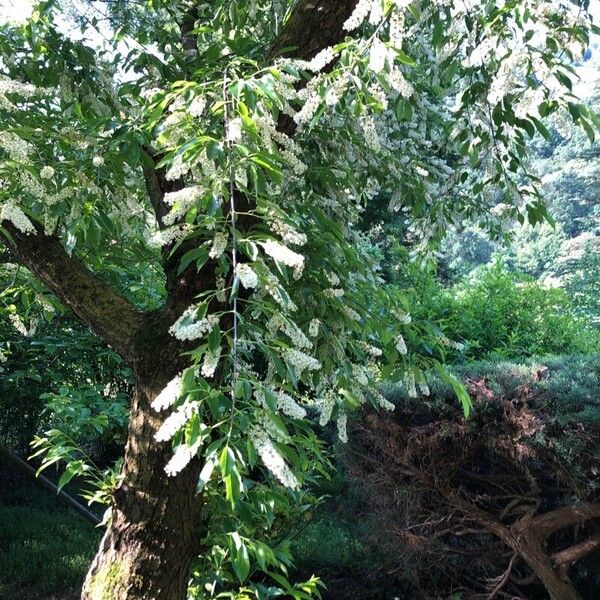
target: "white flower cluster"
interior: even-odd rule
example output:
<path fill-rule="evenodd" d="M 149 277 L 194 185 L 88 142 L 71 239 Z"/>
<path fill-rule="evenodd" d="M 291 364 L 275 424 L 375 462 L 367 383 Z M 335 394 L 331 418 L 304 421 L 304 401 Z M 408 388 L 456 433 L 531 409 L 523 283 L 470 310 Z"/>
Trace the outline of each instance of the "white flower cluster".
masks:
<path fill-rule="evenodd" d="M 202 115 L 206 106 L 206 101 L 204 97 L 200 96 L 196 96 L 188 106 L 187 111 L 191 116 L 198 118 Z"/>
<path fill-rule="evenodd" d="M 375 124 L 373 117 L 369 115 L 361 116 L 359 123 L 365 138 L 366 145 L 374 152 L 377 153 L 381 151 L 381 143 Z"/>
<path fill-rule="evenodd" d="M 320 320 L 315 318 L 310 321 L 309 326 L 309 335 L 312 337 L 317 337 L 319 333 L 320 324 Z"/>
<path fill-rule="evenodd" d="M 306 234 L 298 232 L 289 224 L 277 218 L 274 218 L 269 221 L 272 230 L 280 236 L 284 242 L 294 245 L 299 246 L 306 244 L 307 238 Z"/>
<path fill-rule="evenodd" d="M 166 418 L 154 436 L 157 441 L 162 442 L 169 441 L 187 422 L 199 405 L 197 401 L 186 401 Z"/>
<path fill-rule="evenodd" d="M 347 443 L 348 439 L 347 430 L 347 416 L 346 412 L 339 415 L 337 420 L 338 436 L 339 440 L 343 443 Z"/>
<path fill-rule="evenodd" d="M 373 5 L 373 0 L 359 0 L 350 17 L 343 23 L 343 29 L 350 32 L 358 28 L 372 11 Z M 381 0 L 375 0 L 375 2 L 381 2 Z"/>
<path fill-rule="evenodd" d="M 406 80 L 401 70 L 396 67 L 391 72 L 388 77 L 388 81 L 392 88 L 398 92 L 403 98 L 409 98 L 414 94 L 414 89 L 410 83 Z"/>
<path fill-rule="evenodd" d="M 419 381 L 418 386 L 419 386 L 419 390 L 423 396 L 430 396 L 430 389 L 426 381 Z"/>
<path fill-rule="evenodd" d="M 347 74 L 342 75 L 337 77 L 332 83 L 326 93 L 325 98 L 325 104 L 330 107 L 337 105 L 341 99 L 348 85 L 349 80 Z"/>
<path fill-rule="evenodd" d="M 320 415 L 319 424 L 324 427 L 329 421 L 334 408 L 336 404 L 337 395 L 335 391 L 329 388 L 317 401 L 320 411 Z"/>
<path fill-rule="evenodd" d="M 223 254 L 227 247 L 228 239 L 227 233 L 222 231 L 216 233 L 213 242 L 211 249 L 209 253 L 210 258 L 217 259 Z"/>
<path fill-rule="evenodd" d="M 173 405 L 181 395 L 183 380 L 182 375 L 178 375 L 170 381 L 151 403 L 152 408 L 156 411 L 161 411 Z"/>
<path fill-rule="evenodd" d="M 327 288 L 323 290 L 323 294 L 328 298 L 338 298 L 343 297 L 345 293 L 343 289 L 339 288 Z"/>
<path fill-rule="evenodd" d="M 407 391 L 408 396 L 411 398 L 416 398 L 418 394 L 417 394 L 415 378 L 414 374 L 410 370 L 405 376 L 404 381 L 404 385 Z"/>
<path fill-rule="evenodd" d="M 221 356 L 221 349 L 220 347 L 214 352 L 209 351 L 205 354 L 201 372 L 202 376 L 209 378 L 214 376 L 217 367 Z"/>
<path fill-rule="evenodd" d="M 43 179 L 52 179 L 55 173 L 55 169 L 53 167 L 46 165 L 41 169 L 40 173 L 40 177 Z"/>
<path fill-rule="evenodd" d="M 464 344 L 462 343 L 451 340 L 445 336 L 441 336 L 439 339 L 440 343 L 444 346 L 453 348 L 459 351 L 465 350 L 464 349 Z"/>
<path fill-rule="evenodd" d="M 289 417 L 296 419 L 302 419 L 306 417 L 306 410 L 301 406 L 289 395 L 279 390 L 276 395 L 278 401 L 277 408 L 284 414 Z"/>
<path fill-rule="evenodd" d="M 211 314 L 198 321 L 193 321 L 192 316 L 198 308 L 193 306 L 184 312 L 180 318 L 169 328 L 169 333 L 178 339 L 182 341 L 199 339 L 205 334 L 209 332 L 218 323 L 219 319 L 217 315 Z"/>
<path fill-rule="evenodd" d="M 398 333 L 395 346 L 397 351 L 402 355 L 406 355 L 408 351 L 407 348 L 405 341 L 402 335 Z"/>
<path fill-rule="evenodd" d="M 227 127 L 226 138 L 227 142 L 234 143 L 242 139 L 242 122 L 240 118 L 234 118 L 227 123 Z"/>
<path fill-rule="evenodd" d="M 317 73 L 322 70 L 335 59 L 336 55 L 331 48 L 326 48 L 322 50 L 314 57 L 308 62 L 303 65 L 305 69 Z"/>
<path fill-rule="evenodd" d="M 400 310 L 396 310 L 395 312 L 394 310 L 394 315 L 396 316 L 400 323 L 406 325 L 410 324 L 412 320 L 410 314 Z"/>
<path fill-rule="evenodd" d="M 305 370 L 314 371 L 321 369 L 321 363 L 313 357 L 296 349 L 287 348 L 283 351 L 283 355 L 286 361 L 293 366 L 297 373 L 299 378 Z"/>
<path fill-rule="evenodd" d="M 283 486 L 293 489 L 299 489 L 299 482 L 265 431 L 259 428 L 254 428 L 250 434 L 250 438 L 260 457 L 263 463 L 267 468 L 280 482 Z"/>
<path fill-rule="evenodd" d="M 365 351 L 371 356 L 375 358 L 380 357 L 383 353 L 381 349 L 375 346 L 365 343 L 362 344 L 362 345 Z"/>
<path fill-rule="evenodd" d="M 259 282 L 257 273 L 254 270 L 249 264 L 243 263 L 238 263 L 236 269 L 236 274 L 239 278 L 240 282 L 244 288 L 249 289 L 253 289 L 257 287 Z"/>
<path fill-rule="evenodd" d="M 388 51 L 384 43 L 379 38 L 375 38 L 371 46 L 369 58 L 369 68 L 375 73 L 380 73 L 384 69 L 387 56 L 388 56 Z"/>
<path fill-rule="evenodd" d="M 294 175 L 300 176 L 305 172 L 307 167 L 299 158 L 302 152 L 294 140 L 277 129 L 277 125 L 269 112 L 256 118 L 256 122 L 260 130 L 262 139 L 267 147 L 270 148 L 277 144 L 279 151 L 292 168 Z M 282 91 L 279 86 L 276 86 L 279 94 L 282 95 Z M 297 95 L 292 86 L 292 98 Z M 293 110 L 290 107 L 289 112 L 293 114 Z"/>
<path fill-rule="evenodd" d="M 362 317 L 361 316 L 358 312 L 350 307 L 343 305 L 342 310 L 346 316 L 350 319 L 355 321 L 360 322 Z"/>
<path fill-rule="evenodd" d="M 391 411 L 395 410 L 395 405 L 386 399 L 380 392 L 376 390 L 372 390 L 371 392 L 380 408 Z"/>
<path fill-rule="evenodd" d="M 169 476 L 174 476 L 181 472 L 189 463 L 196 453 L 196 448 L 191 448 L 184 444 L 180 444 L 175 450 L 174 454 L 168 462 L 164 469 L 168 477 Z"/>
<path fill-rule="evenodd" d="M 191 228 L 187 223 L 179 226 L 173 226 L 154 232 L 148 240 L 148 244 L 152 247 L 159 248 L 176 242 L 186 237 L 191 232 Z"/>
<path fill-rule="evenodd" d="M 13 134 L 6 131 L 0 131 L 0 145 L 8 154 L 13 160 L 23 162 L 28 162 L 29 157 L 33 149 L 32 145 L 21 138 Z"/>
<path fill-rule="evenodd" d="M 94 167 L 98 168 L 104 165 L 105 161 L 104 157 L 99 155 L 95 155 L 92 160 L 92 163 Z"/>
<path fill-rule="evenodd" d="M 17 332 L 26 337 L 29 335 L 29 331 L 21 319 L 19 315 L 15 313 L 11 313 L 9 316 L 11 323 Z"/>
<path fill-rule="evenodd" d="M 276 261 L 281 262 L 290 267 L 302 267 L 304 264 L 304 256 L 292 251 L 284 245 L 278 242 L 271 240 L 265 241 L 267 242 L 262 243 L 265 253 L 272 257 Z"/>
<path fill-rule="evenodd" d="M 267 321 L 267 330 L 273 335 L 275 335 L 277 331 L 282 331 L 288 336 L 296 347 L 302 349 L 308 349 L 312 348 L 312 343 L 295 323 L 279 314 L 276 314 Z"/>
<path fill-rule="evenodd" d="M 7 98 L 6 94 L 14 94 L 19 96 L 24 99 L 30 99 L 38 95 L 42 95 L 51 93 L 54 90 L 36 87 L 32 84 L 20 82 L 4 76 L 0 76 L 0 108 L 7 110 L 12 110 L 14 107 L 13 103 Z"/>
<path fill-rule="evenodd" d="M 303 107 L 294 116 L 294 120 L 300 129 L 302 127 L 311 121 L 317 112 L 321 104 L 321 98 L 317 91 L 313 91 L 307 95 Z"/>
<path fill-rule="evenodd" d="M 28 235 L 37 233 L 34 225 L 21 209 L 13 201 L 9 200 L 3 204 L 0 209 L 0 223 L 3 221 L 8 221 L 14 225 L 19 231 Z"/>

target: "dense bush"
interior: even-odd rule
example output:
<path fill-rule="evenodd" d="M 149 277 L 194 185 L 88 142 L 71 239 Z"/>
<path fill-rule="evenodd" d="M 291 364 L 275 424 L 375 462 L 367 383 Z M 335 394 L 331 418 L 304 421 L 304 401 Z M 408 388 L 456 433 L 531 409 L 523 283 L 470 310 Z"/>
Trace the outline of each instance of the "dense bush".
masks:
<path fill-rule="evenodd" d="M 546 288 L 531 277 L 511 273 L 500 261 L 491 265 L 479 268 L 451 287 L 444 288 L 430 277 L 415 287 L 415 301 L 418 305 L 419 317 L 426 317 L 439 325 L 447 337 L 464 344 L 463 352 L 454 354 L 455 359 L 480 359 L 491 356 L 506 357 L 520 357 L 571 352 L 586 353 L 598 350 L 600 346 L 598 333 L 576 314 L 573 304 L 564 290 L 556 288 Z"/>

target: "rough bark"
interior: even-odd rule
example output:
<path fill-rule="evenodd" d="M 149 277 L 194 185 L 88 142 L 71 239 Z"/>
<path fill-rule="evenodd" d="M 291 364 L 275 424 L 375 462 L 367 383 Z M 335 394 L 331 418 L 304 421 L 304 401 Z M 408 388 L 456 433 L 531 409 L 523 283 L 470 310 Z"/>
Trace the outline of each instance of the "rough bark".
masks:
<path fill-rule="evenodd" d="M 124 478 L 113 494 L 112 519 L 89 571 L 82 591 L 82 600 L 118 600 L 131 599 L 180 600 L 186 598 L 191 560 L 200 552 L 200 536 L 198 530 L 202 505 L 195 493 L 200 466 L 197 460 L 176 477 L 167 479 L 163 468 L 171 455 L 170 444 L 157 444 L 153 437 L 160 424 L 160 419 L 150 408 L 150 403 L 166 383 L 164 375 L 158 373 L 154 376 L 138 372 L 123 471 Z"/>
<path fill-rule="evenodd" d="M 325 48 L 338 44 L 344 39 L 343 25 L 352 13 L 358 0 L 340 0 L 333 2 L 329 0 L 301 0 L 295 7 L 279 36 L 275 41 L 269 54 L 270 59 L 280 55 L 290 55 L 305 60 L 313 57 Z"/>

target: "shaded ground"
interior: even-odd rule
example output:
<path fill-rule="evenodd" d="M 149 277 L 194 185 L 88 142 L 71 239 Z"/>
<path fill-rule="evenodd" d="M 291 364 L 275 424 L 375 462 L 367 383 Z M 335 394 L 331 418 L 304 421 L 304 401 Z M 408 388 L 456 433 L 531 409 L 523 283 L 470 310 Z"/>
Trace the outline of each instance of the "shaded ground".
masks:
<path fill-rule="evenodd" d="M 24 478 L 6 463 L 0 462 L 0 600 L 76 600 L 79 596 L 78 591 L 99 541 L 100 532 L 71 509 L 63 505 L 56 497 Z"/>

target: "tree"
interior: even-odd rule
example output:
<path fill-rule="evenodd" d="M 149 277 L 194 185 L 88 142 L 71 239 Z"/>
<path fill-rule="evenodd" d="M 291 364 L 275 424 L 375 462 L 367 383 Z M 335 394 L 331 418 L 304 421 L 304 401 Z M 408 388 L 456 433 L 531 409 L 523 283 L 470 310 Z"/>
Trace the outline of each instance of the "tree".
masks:
<path fill-rule="evenodd" d="M 590 25 L 586 2 L 565 6 L 544 2 L 485 4 L 363 0 L 317 0 L 195 3 L 187 0 L 110 3 L 98 15 L 79 4 L 75 17 L 84 29 L 112 35 L 109 45 L 99 49 L 62 32 L 65 28 L 64 2 L 46 0 L 23 25 L 1 27 L 2 78 L 0 82 L 1 239 L 13 259 L 25 266 L 131 366 L 135 380 L 126 450 L 120 479 L 112 494 L 110 522 L 83 589 L 83 599 L 185 599 L 192 566 L 197 595 L 245 587 L 268 598 L 267 581 L 276 581 L 289 596 L 306 597 L 316 582 L 295 588 L 272 570 L 286 565 L 259 536 L 286 507 L 286 496 L 302 501 L 302 486 L 325 462 L 309 411 L 322 424 L 337 418 L 340 439 L 345 440 L 347 411 L 368 401 L 391 408 L 376 388 L 380 379 L 404 380 L 411 394 L 427 390 L 424 372 L 439 367 L 436 333 L 411 320 L 405 297 L 386 290 L 378 273 L 378 253 L 359 225 L 367 203 L 387 193 L 390 209 L 406 212 L 410 244 L 418 251 L 440 239 L 449 222 L 477 216 L 490 229 L 499 227 L 499 217 L 488 210 L 488 191 L 503 195 L 509 217 L 538 221 L 546 216 L 542 198 L 524 163 L 527 137 L 548 133 L 541 119 L 563 109 L 588 132 L 599 119 L 572 95 L 572 59 L 588 45 Z M 131 291 L 149 284 L 162 269 L 162 284 L 149 290 L 149 298 L 161 297 L 161 305 L 133 300 Z M 247 577 L 258 568 L 272 579 L 250 584 Z M 466 413 L 469 401 L 456 383 Z"/>

